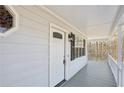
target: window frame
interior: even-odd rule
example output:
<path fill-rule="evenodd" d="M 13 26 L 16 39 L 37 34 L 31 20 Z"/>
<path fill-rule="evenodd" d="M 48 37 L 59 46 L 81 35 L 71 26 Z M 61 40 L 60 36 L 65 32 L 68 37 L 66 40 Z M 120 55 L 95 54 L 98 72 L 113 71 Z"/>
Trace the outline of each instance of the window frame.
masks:
<path fill-rule="evenodd" d="M 18 14 L 14 8 L 12 6 L 8 5 L 4 5 L 4 6 L 12 16 L 13 18 L 13 24 L 12 28 L 8 29 L 5 33 L 0 33 L 0 37 L 6 37 L 13 33 L 13 32 L 17 31 L 19 22 L 19 18 Z"/>
<path fill-rule="evenodd" d="M 74 34 L 75 35 L 75 39 L 73 43 L 74 43 L 74 46 L 71 46 L 71 58 L 70 58 L 72 62 L 74 60 L 84 56 L 86 55 L 86 38 L 84 36 L 80 36 L 80 35 Z M 72 47 L 73 47 L 73 54 L 72 54 Z M 73 59 L 72 57 L 74 57 Z M 72 42 L 71 42 L 72 43 Z M 73 55 L 73 56 L 72 55 Z"/>

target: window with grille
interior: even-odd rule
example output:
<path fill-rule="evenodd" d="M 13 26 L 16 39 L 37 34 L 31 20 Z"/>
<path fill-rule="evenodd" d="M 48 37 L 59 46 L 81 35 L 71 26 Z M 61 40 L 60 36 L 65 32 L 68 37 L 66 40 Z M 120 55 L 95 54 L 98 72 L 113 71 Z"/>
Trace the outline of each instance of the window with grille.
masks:
<path fill-rule="evenodd" d="M 73 34 L 72 37 L 73 38 L 71 42 L 71 60 L 73 60 L 80 57 L 85 56 L 85 43 L 86 43 L 85 39 L 82 39 L 82 36 L 77 36 Z"/>
<path fill-rule="evenodd" d="M 71 60 L 74 60 L 75 58 L 75 36 L 76 35 L 72 34 L 71 47 Z"/>

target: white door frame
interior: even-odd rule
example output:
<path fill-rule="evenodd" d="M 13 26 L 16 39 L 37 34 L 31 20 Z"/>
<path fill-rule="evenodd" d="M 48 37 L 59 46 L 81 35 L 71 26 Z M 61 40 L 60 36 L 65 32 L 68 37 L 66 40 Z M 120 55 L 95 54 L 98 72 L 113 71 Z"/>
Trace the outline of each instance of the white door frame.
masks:
<path fill-rule="evenodd" d="M 64 29 L 61 27 L 53 23 L 50 23 L 50 31 L 54 28 L 55 29 L 60 29 L 58 30 L 63 31 L 65 36 L 63 37 L 65 37 L 64 40 L 64 49 L 65 47 L 64 52 L 65 59 L 64 72 L 64 79 L 67 80 L 66 77 L 67 79 L 67 67 L 68 69 L 67 64 L 68 64 L 67 60 L 69 56 L 67 55 L 68 53 L 67 54 L 68 50 L 67 52 L 68 48 L 67 50 L 68 46 L 68 34 L 69 32 L 65 29 Z M 49 82 L 48 86 L 51 87 L 50 84 L 51 80 L 50 82 L 50 76 L 51 78 L 50 73 L 50 47 L 51 43 L 50 45 L 51 41 L 50 39 L 51 33 L 52 32 L 49 32 L 49 62 L 48 66 L 49 64 L 48 69 L 49 73 L 48 74 L 48 84 Z"/>

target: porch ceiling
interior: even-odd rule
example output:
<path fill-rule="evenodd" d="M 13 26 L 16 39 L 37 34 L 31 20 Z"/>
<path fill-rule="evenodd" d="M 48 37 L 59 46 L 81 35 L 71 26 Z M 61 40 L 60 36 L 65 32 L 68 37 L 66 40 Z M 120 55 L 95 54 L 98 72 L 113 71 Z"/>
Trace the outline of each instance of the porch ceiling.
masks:
<path fill-rule="evenodd" d="M 103 38 L 108 36 L 110 31 L 111 26 L 115 17 L 118 7 L 119 6 L 113 5 L 77 5 L 79 6 L 75 5 L 74 6 L 72 5 L 46 5 L 48 6 L 44 6 L 46 7 L 52 11 L 66 20 L 71 24 L 78 28 L 78 29 L 84 33 L 89 37 L 87 38 L 99 38 L 99 37 Z"/>

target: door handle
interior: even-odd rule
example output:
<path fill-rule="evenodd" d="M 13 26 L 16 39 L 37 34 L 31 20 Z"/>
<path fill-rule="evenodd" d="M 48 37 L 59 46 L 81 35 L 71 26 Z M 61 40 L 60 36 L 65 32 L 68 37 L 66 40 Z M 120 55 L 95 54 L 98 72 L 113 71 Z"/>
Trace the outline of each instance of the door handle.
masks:
<path fill-rule="evenodd" d="M 65 58 L 63 61 L 63 64 L 65 64 Z"/>

